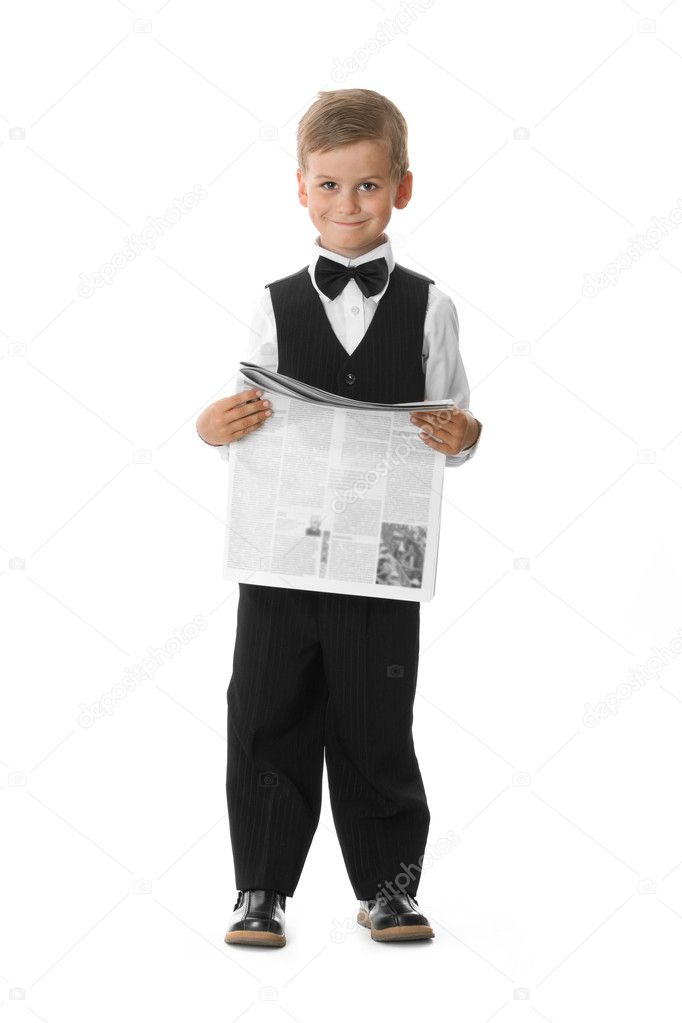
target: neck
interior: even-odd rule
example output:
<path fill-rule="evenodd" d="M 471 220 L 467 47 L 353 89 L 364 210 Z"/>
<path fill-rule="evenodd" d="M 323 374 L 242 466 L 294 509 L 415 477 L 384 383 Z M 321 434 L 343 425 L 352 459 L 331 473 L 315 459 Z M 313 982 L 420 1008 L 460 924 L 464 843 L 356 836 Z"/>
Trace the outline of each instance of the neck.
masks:
<path fill-rule="evenodd" d="M 356 258 L 364 254 L 385 243 L 386 237 L 384 233 L 378 238 L 364 246 L 356 249 L 349 249 L 333 248 L 325 244 L 323 239 L 318 234 L 318 244 L 327 250 L 351 259 Z"/>

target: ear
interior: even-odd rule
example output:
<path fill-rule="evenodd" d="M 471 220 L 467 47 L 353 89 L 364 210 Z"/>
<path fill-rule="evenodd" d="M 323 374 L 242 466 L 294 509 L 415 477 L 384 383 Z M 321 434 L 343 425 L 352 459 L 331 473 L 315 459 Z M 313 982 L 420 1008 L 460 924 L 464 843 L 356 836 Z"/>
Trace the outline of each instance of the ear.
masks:
<path fill-rule="evenodd" d="M 296 172 L 298 184 L 298 195 L 300 204 L 306 208 L 308 205 L 308 195 L 304 175 L 300 168 L 297 168 Z"/>
<path fill-rule="evenodd" d="M 394 206 L 399 209 L 404 208 L 409 202 L 412 194 L 413 176 L 411 171 L 407 171 L 399 183 L 394 202 Z"/>

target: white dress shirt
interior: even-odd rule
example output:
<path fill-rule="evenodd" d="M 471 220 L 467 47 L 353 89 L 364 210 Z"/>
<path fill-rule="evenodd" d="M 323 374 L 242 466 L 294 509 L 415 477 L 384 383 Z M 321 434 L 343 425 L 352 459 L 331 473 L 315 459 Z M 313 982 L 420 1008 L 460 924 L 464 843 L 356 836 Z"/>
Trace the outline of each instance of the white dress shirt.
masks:
<path fill-rule="evenodd" d="M 433 284 L 429 284 L 425 318 L 422 363 L 425 374 L 424 400 L 453 399 L 459 408 L 469 410 L 470 391 L 459 348 L 459 325 L 457 312 L 452 299 Z M 350 356 L 367 331 L 386 288 L 371 297 L 365 297 L 354 279 L 350 279 L 341 293 L 332 300 L 319 289 L 315 281 L 314 272 L 317 259 L 321 254 L 346 266 L 355 266 L 383 256 L 387 261 L 389 278 L 395 264 L 390 238 L 384 233 L 385 242 L 357 258 L 348 258 L 319 245 L 319 234 L 313 245 L 312 258 L 308 269 L 312 283 L 320 298 L 333 331 Z M 255 305 L 247 354 L 244 360 L 277 370 L 278 358 L 275 317 L 269 288 L 264 287 L 262 295 Z M 446 455 L 445 466 L 457 466 L 472 458 L 478 447 L 481 430 L 477 442 L 457 455 Z M 240 376 L 238 391 L 252 386 Z M 229 445 L 221 445 L 222 457 L 229 458 Z"/>

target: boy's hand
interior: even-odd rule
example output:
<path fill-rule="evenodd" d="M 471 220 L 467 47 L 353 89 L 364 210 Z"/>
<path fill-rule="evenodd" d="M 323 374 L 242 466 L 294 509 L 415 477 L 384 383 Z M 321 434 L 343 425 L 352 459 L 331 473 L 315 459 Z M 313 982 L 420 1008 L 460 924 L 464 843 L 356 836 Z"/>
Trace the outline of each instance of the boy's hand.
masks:
<path fill-rule="evenodd" d="M 457 455 L 463 450 L 472 446 L 479 437 L 481 425 L 468 411 L 460 409 L 444 409 L 431 412 L 414 412 L 410 414 L 411 422 L 426 432 L 419 435 L 428 446 L 447 455 Z"/>
<path fill-rule="evenodd" d="M 206 443 L 217 446 L 230 443 L 257 429 L 271 415 L 270 402 L 266 399 L 258 401 L 258 396 L 263 393 L 261 389 L 255 388 L 240 392 L 226 398 L 221 399 L 207 407 L 201 414 L 196 423 L 196 428 L 199 435 Z"/>

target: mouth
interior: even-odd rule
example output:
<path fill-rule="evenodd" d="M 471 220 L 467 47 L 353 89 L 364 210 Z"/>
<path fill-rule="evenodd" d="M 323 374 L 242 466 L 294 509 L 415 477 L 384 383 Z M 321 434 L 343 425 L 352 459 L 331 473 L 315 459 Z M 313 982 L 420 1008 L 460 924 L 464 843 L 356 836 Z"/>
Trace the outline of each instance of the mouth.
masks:
<path fill-rule="evenodd" d="M 359 222 L 331 222 L 338 226 L 343 226 L 347 227 L 360 226 L 367 221 L 361 221 Z"/>

